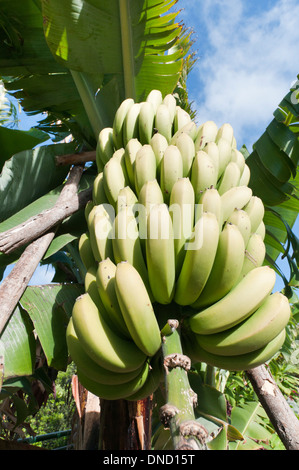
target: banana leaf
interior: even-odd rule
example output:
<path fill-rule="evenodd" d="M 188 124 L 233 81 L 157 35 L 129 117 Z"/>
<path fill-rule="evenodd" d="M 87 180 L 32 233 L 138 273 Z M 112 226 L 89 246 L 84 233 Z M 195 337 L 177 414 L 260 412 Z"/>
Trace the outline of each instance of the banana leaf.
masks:
<path fill-rule="evenodd" d="M 39 125 L 43 129 L 49 131 L 58 118 L 75 136 L 86 144 L 94 145 L 94 138 L 102 127 L 110 125 L 117 107 L 124 98 L 130 96 L 139 101 L 153 88 L 160 89 L 164 95 L 174 90 L 181 75 L 184 59 L 190 47 L 190 34 L 176 20 L 178 12 L 170 11 L 178 0 L 112 0 L 108 2 L 101 0 L 96 2 L 91 0 L 0 0 L 0 71 L 6 87 L 20 102 L 25 111 L 30 114 L 46 112 L 50 115 Z M 52 131 L 58 130 L 54 125 Z"/>
<path fill-rule="evenodd" d="M 267 127 L 265 131 L 253 146 L 252 152 L 246 154 L 246 161 L 251 171 L 251 176 L 249 184 L 255 195 L 262 199 L 266 208 L 264 221 L 266 226 L 266 236 L 265 240 L 267 252 L 267 259 L 281 276 L 285 284 L 288 294 L 292 297 L 292 287 L 299 287 L 299 273 L 298 269 L 299 257 L 299 240 L 295 233 L 295 224 L 298 219 L 299 205 L 299 174 L 298 170 L 299 156 L 299 104 L 296 86 L 295 84 L 282 100 L 273 114 L 274 118 Z M 278 256 L 288 259 L 290 271 L 288 278 L 278 266 Z"/>

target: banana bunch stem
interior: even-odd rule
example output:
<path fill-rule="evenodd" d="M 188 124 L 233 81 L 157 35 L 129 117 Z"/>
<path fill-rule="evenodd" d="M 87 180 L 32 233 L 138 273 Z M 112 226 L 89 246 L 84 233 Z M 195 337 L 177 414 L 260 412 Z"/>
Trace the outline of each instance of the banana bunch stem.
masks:
<path fill-rule="evenodd" d="M 162 335 L 162 348 L 165 382 L 166 400 L 166 404 L 160 408 L 160 417 L 161 421 L 165 427 L 170 429 L 174 448 L 176 450 L 206 450 L 205 442 L 208 434 L 205 428 L 196 421 L 194 411 L 194 407 L 196 404 L 197 397 L 190 386 L 188 378 L 188 373 L 191 363 L 190 358 L 182 354 L 182 349 L 179 328 L 179 322 L 176 320 L 169 320 L 161 331 Z"/>

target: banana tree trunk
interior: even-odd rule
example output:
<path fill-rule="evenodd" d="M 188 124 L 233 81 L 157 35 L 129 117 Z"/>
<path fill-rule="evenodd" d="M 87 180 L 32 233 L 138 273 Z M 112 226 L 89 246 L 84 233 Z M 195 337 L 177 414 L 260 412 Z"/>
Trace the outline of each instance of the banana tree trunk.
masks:
<path fill-rule="evenodd" d="M 100 434 L 99 435 L 99 450 L 150 450 L 151 446 L 151 427 L 152 397 L 133 402 L 124 400 L 108 401 L 110 400 L 101 400 Z"/>

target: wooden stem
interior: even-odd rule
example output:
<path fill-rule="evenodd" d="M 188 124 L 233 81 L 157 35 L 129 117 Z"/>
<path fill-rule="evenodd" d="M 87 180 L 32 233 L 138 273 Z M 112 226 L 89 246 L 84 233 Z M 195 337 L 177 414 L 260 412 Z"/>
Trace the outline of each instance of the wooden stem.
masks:
<path fill-rule="evenodd" d="M 78 183 L 83 171 L 83 166 L 74 166 L 72 170 L 72 176 L 66 183 L 57 202 L 53 207 L 38 214 L 30 218 L 26 221 L 0 234 L 0 251 L 6 254 L 8 254 L 29 243 L 51 230 L 65 219 L 79 210 L 85 207 L 86 203 L 92 198 L 92 187 L 77 194 Z"/>
<path fill-rule="evenodd" d="M 275 381 L 269 371 L 265 366 L 261 366 L 247 371 L 245 371 L 258 397 L 261 404 L 265 410 L 279 437 L 287 450 L 299 450 L 299 421 L 287 402 Z"/>
<path fill-rule="evenodd" d="M 93 151 L 87 151 L 75 154 L 71 154 L 61 155 L 55 157 L 55 162 L 57 166 L 71 165 L 75 165 L 82 164 L 93 161 L 96 161 L 96 152 L 95 150 Z"/>

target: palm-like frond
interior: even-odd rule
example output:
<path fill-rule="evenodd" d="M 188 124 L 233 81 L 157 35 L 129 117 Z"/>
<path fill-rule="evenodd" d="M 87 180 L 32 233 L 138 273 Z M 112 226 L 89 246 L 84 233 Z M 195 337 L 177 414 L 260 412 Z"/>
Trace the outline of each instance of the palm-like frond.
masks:
<path fill-rule="evenodd" d="M 266 210 L 264 220 L 267 232 L 265 239 L 267 250 L 267 259 L 277 270 L 282 277 L 288 289 L 291 285 L 299 287 L 299 272 L 298 268 L 299 260 L 299 240 L 293 230 L 294 225 L 298 217 L 299 209 L 299 175 L 298 171 L 299 155 L 299 102 L 295 86 L 287 93 L 274 112 L 274 118 L 253 147 L 252 153 L 248 155 L 246 161 L 251 171 L 250 185 L 255 195 L 260 197 L 264 202 Z M 277 259 L 281 255 L 288 260 L 290 268 L 290 276 L 288 280 L 277 265 Z"/>
<path fill-rule="evenodd" d="M 49 124 L 59 120 L 64 123 L 66 132 L 70 130 L 81 137 L 81 141 L 91 142 L 101 127 L 110 125 L 117 107 L 124 98 L 130 96 L 139 101 L 153 88 L 159 89 L 164 94 L 172 92 L 176 86 L 183 68 L 183 60 L 190 46 L 190 34 L 175 20 L 179 12 L 169 12 L 178 0 L 117 0 L 92 2 L 92 0 L 0 0 L 1 11 L 0 24 L 0 68 L 8 89 L 19 99 L 25 111 L 32 114 L 46 111 L 50 116 L 40 126 L 50 130 Z"/>

